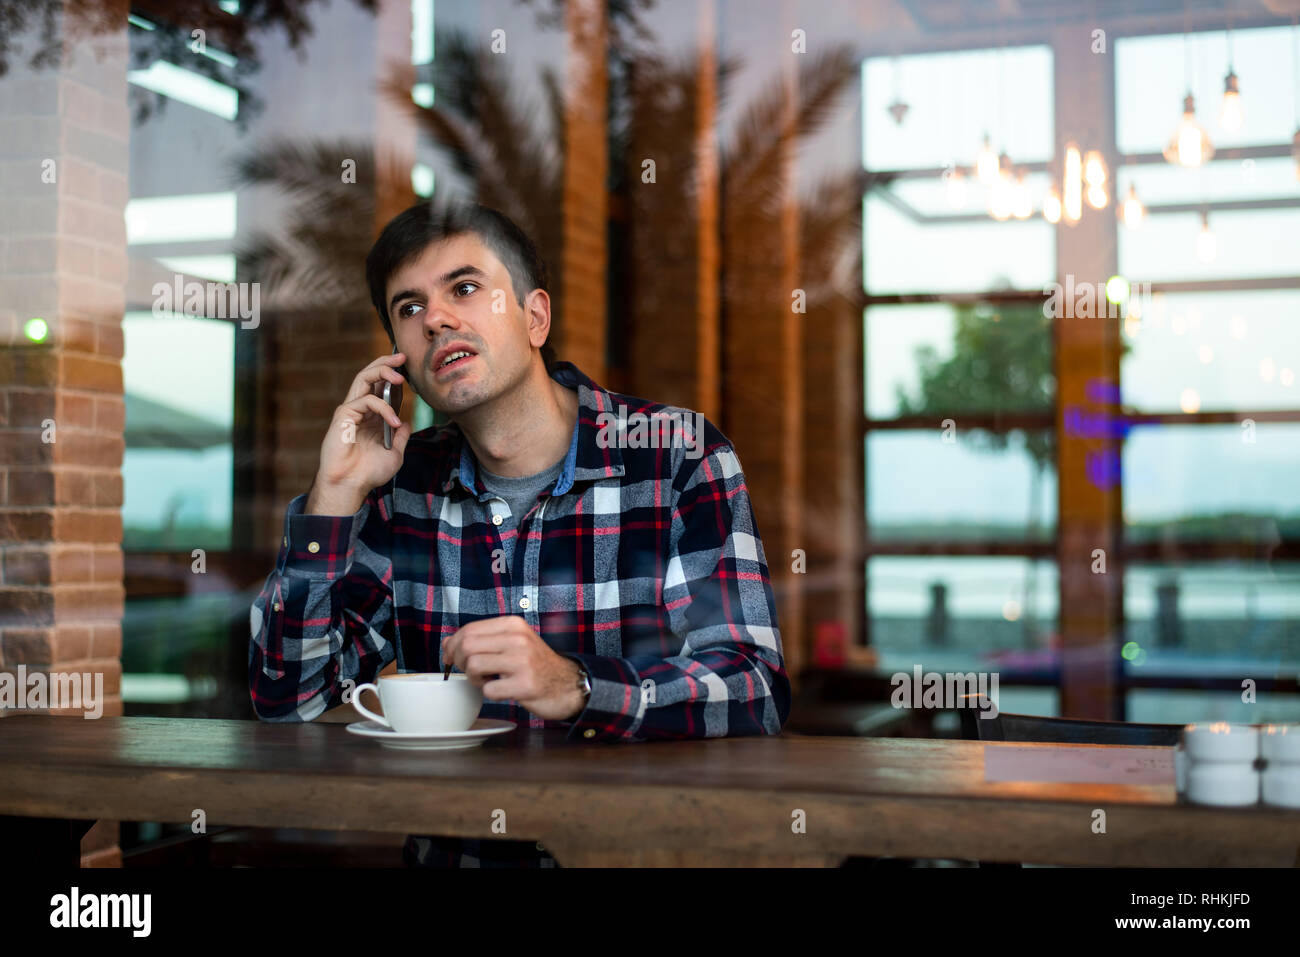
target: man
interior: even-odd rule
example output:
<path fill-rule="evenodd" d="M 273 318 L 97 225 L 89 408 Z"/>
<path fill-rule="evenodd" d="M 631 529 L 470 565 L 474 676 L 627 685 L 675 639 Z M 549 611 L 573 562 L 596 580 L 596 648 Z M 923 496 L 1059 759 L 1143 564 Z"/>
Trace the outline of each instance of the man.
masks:
<path fill-rule="evenodd" d="M 392 219 L 374 245 L 365 264 L 372 300 L 396 351 L 362 368 L 327 430 L 313 487 L 290 502 L 278 562 L 252 608 L 249 672 L 253 709 L 266 721 L 306 721 L 344 703 L 344 693 L 394 661 L 400 671 L 434 672 L 451 663 L 484 691 L 483 716 L 509 719 L 532 728 L 568 728 L 568 738 L 628 741 L 779 733 L 789 714 L 790 698 L 768 569 L 739 462 L 726 437 L 697 413 L 605 391 L 571 365 L 549 359 L 550 306 L 545 267 L 531 240 L 502 213 L 474 204 L 439 211 L 420 203 Z M 554 860 L 529 842 L 407 839 L 407 863 L 472 866 L 503 862 L 554 867 Z M 451 423 L 416 434 L 376 392 L 386 382 L 409 385 Z M 392 449 L 383 448 L 383 423 L 393 426 Z"/>

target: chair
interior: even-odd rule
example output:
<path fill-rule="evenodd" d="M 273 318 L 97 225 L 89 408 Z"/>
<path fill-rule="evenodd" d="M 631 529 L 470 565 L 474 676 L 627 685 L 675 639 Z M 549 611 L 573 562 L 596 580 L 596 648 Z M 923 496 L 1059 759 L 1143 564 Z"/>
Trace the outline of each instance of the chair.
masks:
<path fill-rule="evenodd" d="M 988 709 L 987 698 L 978 694 L 963 695 L 958 708 L 963 740 L 1110 744 L 1134 746 L 1175 746 L 1180 740 L 1182 725 L 1136 723 L 1058 718 L 1000 712 L 994 718 L 984 718 L 980 714 Z"/>
<path fill-rule="evenodd" d="M 991 708 L 986 696 L 976 693 L 961 696 L 958 708 L 962 739 L 984 741 L 1080 743 L 1138 746 L 1175 746 L 1180 740 L 1183 725 L 1131 723 L 1093 720 L 1068 719 L 1000 712 L 992 719 L 981 716 Z M 981 868 L 1020 868 L 1019 862 L 982 862 L 977 862 Z"/>

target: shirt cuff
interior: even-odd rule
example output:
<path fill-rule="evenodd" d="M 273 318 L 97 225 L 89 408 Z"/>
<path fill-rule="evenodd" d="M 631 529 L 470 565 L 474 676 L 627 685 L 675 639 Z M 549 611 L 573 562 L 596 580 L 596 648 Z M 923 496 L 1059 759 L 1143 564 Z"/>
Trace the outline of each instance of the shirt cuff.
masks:
<path fill-rule="evenodd" d="M 341 576 L 347 571 L 359 532 L 364 523 L 364 517 L 370 505 L 366 501 L 353 516 L 303 515 L 307 497 L 305 493 L 292 500 L 287 511 L 281 549 L 282 568 L 321 578 L 331 579 Z"/>
<path fill-rule="evenodd" d="M 623 658 L 590 654 L 566 653 L 562 655 L 583 665 L 587 671 L 591 685 L 591 693 L 583 710 L 571 722 L 568 739 L 620 741 L 630 740 L 641 723 L 643 712 L 639 673 Z"/>

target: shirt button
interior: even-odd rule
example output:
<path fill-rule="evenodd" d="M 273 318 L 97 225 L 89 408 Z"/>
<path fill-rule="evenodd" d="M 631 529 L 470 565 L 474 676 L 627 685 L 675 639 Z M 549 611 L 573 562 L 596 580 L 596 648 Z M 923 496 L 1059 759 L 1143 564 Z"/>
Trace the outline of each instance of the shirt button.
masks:
<path fill-rule="evenodd" d="M 503 519 L 500 514 L 496 514 L 492 516 L 492 521 L 495 526 L 501 526 Z"/>
<path fill-rule="evenodd" d="M 314 553 L 319 552 L 320 548 L 319 542 L 314 541 L 310 541 L 307 547 L 309 552 Z"/>
<path fill-rule="evenodd" d="M 281 606 L 279 602 L 277 602 L 273 604 L 273 610 L 277 612 L 281 610 Z"/>
<path fill-rule="evenodd" d="M 530 602 L 526 596 L 519 599 L 519 607 L 526 610 L 530 607 Z"/>
<path fill-rule="evenodd" d="M 583 732 L 583 736 L 589 739 L 594 737 L 596 733 L 595 729 L 589 728 Z"/>
<path fill-rule="evenodd" d="M 535 846 L 537 851 L 543 852 L 546 850 L 542 842 L 538 841 Z"/>

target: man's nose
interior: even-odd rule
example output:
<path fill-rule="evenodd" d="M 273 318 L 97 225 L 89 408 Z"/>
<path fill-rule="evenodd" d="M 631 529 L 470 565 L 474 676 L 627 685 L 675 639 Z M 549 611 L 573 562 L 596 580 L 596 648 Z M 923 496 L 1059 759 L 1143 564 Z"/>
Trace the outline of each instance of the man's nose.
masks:
<path fill-rule="evenodd" d="M 426 338 L 431 340 L 436 338 L 440 330 L 447 329 L 459 329 L 461 324 L 453 312 L 442 307 L 431 307 L 426 310 L 424 327 Z"/>

